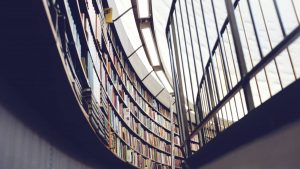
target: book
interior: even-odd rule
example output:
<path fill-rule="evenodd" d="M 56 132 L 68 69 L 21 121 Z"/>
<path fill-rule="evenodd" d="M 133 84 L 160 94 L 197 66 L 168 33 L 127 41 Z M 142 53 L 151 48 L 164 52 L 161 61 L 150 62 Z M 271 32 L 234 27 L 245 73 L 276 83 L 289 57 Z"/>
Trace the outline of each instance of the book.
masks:
<path fill-rule="evenodd" d="M 125 108 L 123 109 L 125 122 L 129 125 L 130 125 L 130 118 L 131 120 L 130 115 L 130 110 L 127 108 Z"/>

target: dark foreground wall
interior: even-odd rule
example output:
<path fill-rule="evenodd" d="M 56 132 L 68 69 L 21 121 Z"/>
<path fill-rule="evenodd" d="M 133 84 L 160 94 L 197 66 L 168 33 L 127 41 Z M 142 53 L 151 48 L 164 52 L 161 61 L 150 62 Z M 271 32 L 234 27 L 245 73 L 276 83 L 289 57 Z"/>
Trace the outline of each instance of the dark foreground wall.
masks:
<path fill-rule="evenodd" d="M 300 158 L 300 145 L 299 147 L 300 139 L 299 133 L 300 129 L 300 122 L 297 122 L 290 125 L 284 127 L 280 129 L 280 130 L 265 137 L 258 139 L 251 143 L 241 147 L 238 149 L 223 156 L 212 162 L 200 167 L 195 167 L 198 169 L 299 169 L 300 163 L 299 156 Z"/>
<path fill-rule="evenodd" d="M 72 147 L 73 143 L 66 140 L 58 134 L 54 133 L 57 131 L 51 131 L 51 125 L 49 125 L 45 122 L 39 122 L 31 116 L 36 113 L 21 100 L 25 98 L 18 97 L 16 93 L 7 87 L 3 87 L 3 83 L 0 87 L 0 161 L 0 168 L 3 169 L 83 169 L 102 168 L 100 165 L 93 166 L 87 162 L 89 160 L 78 158 L 76 148 Z"/>

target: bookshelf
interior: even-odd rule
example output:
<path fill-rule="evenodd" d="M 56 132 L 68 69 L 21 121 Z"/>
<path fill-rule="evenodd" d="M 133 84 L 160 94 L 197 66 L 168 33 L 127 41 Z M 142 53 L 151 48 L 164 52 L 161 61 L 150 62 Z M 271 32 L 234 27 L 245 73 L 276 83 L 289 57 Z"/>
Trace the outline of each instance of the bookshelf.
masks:
<path fill-rule="evenodd" d="M 74 80 L 74 91 L 76 91 L 76 96 L 81 103 L 85 110 L 85 116 L 96 135 L 99 139 L 113 154 L 126 163 L 128 163 L 134 168 L 153 168 L 170 169 L 172 161 L 172 153 L 175 157 L 176 168 L 181 168 L 182 154 L 180 147 L 179 132 L 177 118 L 175 112 L 172 121 L 170 111 L 154 97 L 144 85 L 137 75 L 130 63 L 123 49 L 113 24 L 109 25 L 104 22 L 104 13 L 102 1 L 94 0 L 62 0 L 58 5 L 64 19 L 63 24 L 63 28 L 60 32 L 62 46 L 65 53 L 65 59 Z M 175 138 L 171 137 L 171 130 L 175 133 Z M 175 147 L 171 146 L 174 141 Z"/>

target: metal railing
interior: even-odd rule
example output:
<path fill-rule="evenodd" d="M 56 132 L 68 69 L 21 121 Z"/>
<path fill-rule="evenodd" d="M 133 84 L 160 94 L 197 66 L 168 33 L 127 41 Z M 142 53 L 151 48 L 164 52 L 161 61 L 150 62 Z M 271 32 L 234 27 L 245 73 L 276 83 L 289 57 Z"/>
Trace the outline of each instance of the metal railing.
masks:
<path fill-rule="evenodd" d="M 233 3 L 229 0 L 218 1 L 214 0 L 202 0 L 198 1 L 188 0 L 173 0 L 166 31 L 169 48 L 175 89 L 177 103 L 177 108 L 181 108 L 182 117 L 187 116 L 189 120 L 181 118 L 181 135 L 184 141 L 183 147 L 187 156 L 201 148 L 220 133 L 254 109 L 300 77 L 300 38 L 298 38 L 300 34 L 299 18 L 300 14 L 300 5 L 298 1 L 290 0 L 237 0 Z M 186 109 L 193 109 L 195 113 L 191 113 Z M 190 130 L 184 131 L 185 127 Z M 192 101 L 192 106 L 188 103 Z"/>

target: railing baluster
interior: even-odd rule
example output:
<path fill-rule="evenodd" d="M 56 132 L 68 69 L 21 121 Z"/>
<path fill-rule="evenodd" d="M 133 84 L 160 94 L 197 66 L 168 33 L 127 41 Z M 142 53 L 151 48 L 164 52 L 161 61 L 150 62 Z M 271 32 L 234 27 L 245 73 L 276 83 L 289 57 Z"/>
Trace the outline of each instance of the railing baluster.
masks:
<path fill-rule="evenodd" d="M 300 20 L 298 15 L 296 9 L 295 5 L 294 0 L 291 0 L 291 1 L 295 15 L 297 19 L 298 23 L 299 24 L 300 24 Z"/>
<path fill-rule="evenodd" d="M 233 37 L 234 41 L 235 48 L 236 50 L 236 54 L 240 71 L 241 76 L 241 80 L 247 73 L 247 70 L 245 61 L 241 42 L 235 16 L 233 6 L 231 0 L 225 0 L 226 7 L 229 20 Z M 252 95 L 251 89 L 249 84 L 245 84 L 244 89 L 246 100 L 248 112 L 254 108 L 253 96 Z"/>
<path fill-rule="evenodd" d="M 262 1 L 258 0 L 259 4 L 260 12 L 262 16 L 263 21 L 265 29 L 267 34 L 268 40 L 271 50 L 273 49 L 273 47 L 269 32 L 266 21 L 265 16 L 265 15 L 262 8 L 261 2 Z M 282 90 L 283 86 L 282 81 L 281 79 L 282 79 L 279 72 L 278 65 L 276 59 L 274 59 L 275 66 L 276 70 L 279 80 L 281 88 Z"/>
<path fill-rule="evenodd" d="M 190 129 L 194 129 L 188 137 L 185 132 L 185 138 L 183 143 L 186 153 L 192 149 L 188 140 L 198 138 L 200 149 L 213 139 L 221 132 L 245 116 L 254 108 L 254 99 L 259 99 L 261 105 L 263 93 L 267 91 L 262 91 L 260 87 L 257 75 L 261 72 L 266 79 L 262 80 L 268 84 L 268 92 L 272 98 L 271 87 L 271 83 L 266 70 L 266 66 L 270 63 L 274 61 L 275 65 L 274 70 L 280 82 L 281 89 L 283 89 L 281 77 L 279 73 L 278 64 L 275 58 L 282 52 L 287 50 L 293 71 L 295 82 L 296 76 L 292 59 L 288 48 L 300 35 L 300 25 L 288 34 L 284 29 L 284 24 L 279 11 L 279 7 L 276 0 L 273 0 L 276 11 L 276 15 L 279 20 L 281 31 L 284 39 L 275 46 L 270 36 L 270 28 L 268 28 L 265 15 L 260 0 L 258 2 L 257 11 L 253 11 L 250 0 L 244 0 L 250 15 L 251 23 L 250 29 L 254 30 L 254 36 L 258 51 L 257 58 L 251 51 L 252 47 L 250 41 L 250 35 L 246 29 L 246 21 L 243 17 L 244 14 L 239 2 L 243 0 L 235 0 L 233 4 L 231 0 L 225 0 L 227 16 L 220 30 L 217 19 L 216 7 L 213 0 L 211 0 L 212 9 L 211 14 L 204 12 L 204 8 L 203 1 L 197 1 L 200 5 L 200 12 L 196 12 L 193 0 L 188 5 L 187 0 L 180 1 L 174 0 L 172 4 L 173 8 L 170 14 L 167 29 L 172 26 L 172 33 L 176 36 L 177 40 L 168 39 L 168 43 L 173 43 L 178 46 L 176 57 L 177 61 L 174 61 L 178 66 L 184 68 L 172 74 L 176 78 L 183 75 L 179 80 L 185 80 L 185 90 L 178 88 L 183 86 L 183 82 L 178 82 L 176 88 L 177 98 L 182 98 L 180 101 L 188 103 L 192 100 L 196 117 L 197 127 L 191 124 L 191 111 L 186 112 L 185 119 L 188 114 L 190 120 L 183 123 L 181 129 L 187 131 L 186 126 L 188 123 Z M 210 46 L 210 36 L 208 32 L 209 27 L 207 23 L 209 15 L 213 17 L 213 23 L 217 32 L 217 39 L 212 49 Z M 268 35 L 266 41 L 271 48 L 270 52 L 264 55 L 262 51 L 263 47 L 258 34 L 258 30 L 263 31 Z M 198 79 L 198 72 L 196 62 L 196 55 L 197 49 L 199 49 L 199 56 L 201 61 L 202 73 L 201 79 Z M 206 65 L 204 62 L 204 53 L 200 41 L 201 37 L 205 39 L 205 45 L 207 48 L 209 57 Z M 263 30 L 258 29 L 253 13 L 256 12 L 262 17 L 262 26 Z M 204 28 L 202 35 L 196 20 L 201 17 Z M 291 12 L 295 13 L 299 25 L 299 19 L 294 2 L 292 1 Z M 196 78 L 198 93 L 195 95 L 193 88 L 194 82 L 194 75 Z M 244 54 L 250 57 L 249 67 L 247 68 Z M 181 24 L 178 20 L 175 25 L 171 19 L 176 19 L 181 18 Z M 192 9 L 192 18 L 190 18 L 188 6 Z M 258 97 L 252 95 L 252 91 L 258 93 Z M 183 111 L 186 104 L 180 102 Z M 188 77 L 191 80 L 189 85 L 186 81 Z M 192 99 L 188 99 L 188 94 L 192 94 Z M 184 60 L 184 56 L 193 58 Z M 179 92 L 185 92 L 186 98 L 182 97 L 183 93 Z M 191 92 L 188 92 L 188 87 L 192 87 Z M 238 28 L 237 19 L 241 22 Z M 186 11 L 187 15 L 183 15 L 182 11 Z M 188 111 L 192 105 L 188 104 Z M 183 24 L 185 19 L 188 24 Z M 198 43 L 198 48 L 193 43 Z M 196 37 L 192 36 L 196 31 Z M 258 56 L 260 61 L 256 63 Z M 183 67 L 187 63 L 186 69 Z M 192 74 L 194 69 L 195 75 Z M 242 42 L 245 42 L 243 47 Z"/>
<path fill-rule="evenodd" d="M 183 64 L 184 63 L 183 60 L 183 54 L 182 49 L 183 51 L 181 44 L 179 28 L 177 14 L 176 9 L 174 12 L 176 20 L 176 25 L 178 41 L 179 46 L 180 56 L 177 57 L 180 57 L 180 62 L 181 60 L 180 64 L 182 68 L 183 74 L 183 79 L 185 87 L 184 89 L 186 96 L 186 98 L 187 110 L 191 109 L 190 108 L 188 97 L 187 86 L 187 81 L 185 77 L 185 68 Z M 189 131 L 192 131 L 192 127 L 190 122 L 188 126 L 189 127 Z M 182 15 L 181 18 L 181 23 L 183 22 L 182 19 Z M 179 14 L 181 15 L 181 11 Z M 183 33 L 184 35 L 184 31 L 183 29 Z M 187 113 L 189 113 L 188 110 Z M 189 116 L 190 118 L 190 115 Z"/>
<path fill-rule="evenodd" d="M 283 35 L 283 37 L 286 37 L 286 33 L 283 23 L 280 13 L 279 8 L 277 2 L 277 0 L 273 0 L 275 8 L 276 14 L 280 24 L 281 31 Z M 289 59 L 292 69 L 294 77 L 294 79 L 297 79 L 295 70 L 292 60 L 290 53 L 290 51 L 288 47 L 287 46 L 287 51 Z"/>

